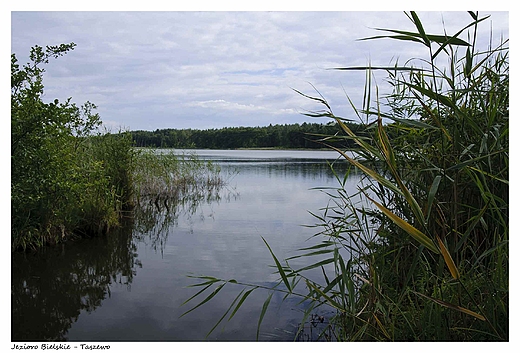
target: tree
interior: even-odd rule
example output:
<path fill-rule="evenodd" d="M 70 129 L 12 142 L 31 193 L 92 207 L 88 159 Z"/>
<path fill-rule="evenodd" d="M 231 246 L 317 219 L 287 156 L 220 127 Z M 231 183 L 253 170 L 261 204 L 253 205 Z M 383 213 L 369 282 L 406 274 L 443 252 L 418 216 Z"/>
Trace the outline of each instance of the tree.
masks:
<path fill-rule="evenodd" d="M 57 58 L 73 50 L 76 44 L 71 43 L 45 47 L 35 46 L 30 51 L 30 62 L 20 67 L 15 54 L 11 55 L 11 189 L 12 235 L 13 247 L 21 246 L 25 248 L 29 244 L 41 244 L 54 240 L 61 235 L 63 237 L 66 229 L 75 227 L 77 211 L 84 206 L 85 188 L 93 186 L 106 187 L 106 180 L 93 178 L 93 174 L 102 175 L 102 166 L 98 163 L 78 156 L 85 148 L 86 137 L 102 123 L 98 114 L 94 113 L 96 106 L 88 101 L 79 108 L 69 98 L 61 104 L 57 99 L 50 103 L 45 103 L 42 98 L 44 92 L 43 75 L 45 71 L 41 66 L 48 63 L 51 58 Z"/>

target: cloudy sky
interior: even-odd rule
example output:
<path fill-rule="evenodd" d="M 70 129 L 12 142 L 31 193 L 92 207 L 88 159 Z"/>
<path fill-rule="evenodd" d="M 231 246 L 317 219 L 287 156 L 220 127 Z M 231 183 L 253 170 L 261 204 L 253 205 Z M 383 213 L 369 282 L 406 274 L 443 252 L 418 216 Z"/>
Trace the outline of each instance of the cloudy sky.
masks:
<path fill-rule="evenodd" d="M 65 56 L 48 62 L 44 79 L 46 100 L 71 98 L 79 105 L 86 101 L 94 102 L 105 125 L 111 129 L 150 130 L 166 128 L 190 128 L 203 129 L 230 126 L 260 126 L 308 121 L 327 122 L 302 116 L 303 111 L 322 108 L 296 93 L 293 89 L 314 95 L 314 87 L 329 101 L 337 115 L 353 117 L 346 95 L 357 105 L 361 104 L 365 73 L 327 70 L 336 67 L 393 64 L 397 58 L 401 64 L 411 57 L 424 57 L 427 53 L 424 47 L 388 40 L 357 41 L 358 39 L 383 34 L 373 28 L 415 30 L 403 12 L 296 11 L 159 11 L 155 12 L 21 11 L 11 11 L 11 52 L 16 54 L 21 64 L 27 63 L 30 48 L 36 44 L 42 46 L 74 42 L 78 46 Z M 467 13 L 447 11 L 418 12 L 428 33 L 443 34 L 443 26 L 449 34 L 453 34 L 472 20 Z M 491 26 L 495 45 L 501 36 L 509 38 L 509 12 L 480 12 L 480 16 L 491 14 L 491 19 L 482 24 L 479 36 L 483 49 L 488 45 Z M 384 76 L 376 78 L 381 90 L 385 92 Z"/>

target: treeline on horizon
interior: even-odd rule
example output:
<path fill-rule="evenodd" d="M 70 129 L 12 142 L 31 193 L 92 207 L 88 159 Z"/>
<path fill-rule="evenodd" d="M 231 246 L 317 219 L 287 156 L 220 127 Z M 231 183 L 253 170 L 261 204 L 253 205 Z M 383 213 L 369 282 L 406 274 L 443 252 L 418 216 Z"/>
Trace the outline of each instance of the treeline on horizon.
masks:
<path fill-rule="evenodd" d="M 290 148 L 315 149 L 324 148 L 323 144 L 316 142 L 326 136 L 336 135 L 340 130 L 336 123 L 321 124 L 305 122 L 301 124 L 279 124 L 260 127 L 229 127 L 203 130 L 195 129 L 158 129 L 154 131 L 146 131 L 142 130 L 130 131 L 136 147 L 174 148 L 226 149 L 247 148 Z M 365 129 L 362 124 L 346 123 L 351 130 L 359 134 Z M 344 147 L 354 147 L 354 141 L 343 139 L 340 144 Z M 328 141 L 329 144 L 335 145 L 337 142 Z"/>

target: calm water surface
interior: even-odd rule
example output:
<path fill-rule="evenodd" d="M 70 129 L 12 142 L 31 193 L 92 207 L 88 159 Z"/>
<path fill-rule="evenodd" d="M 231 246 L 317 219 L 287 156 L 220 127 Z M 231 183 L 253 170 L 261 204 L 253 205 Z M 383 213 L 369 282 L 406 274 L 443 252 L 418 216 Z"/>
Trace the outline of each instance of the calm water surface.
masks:
<path fill-rule="evenodd" d="M 125 227 L 104 237 L 78 241 L 32 254 L 12 254 L 12 341 L 69 340 L 74 341 L 201 341 L 225 312 L 242 287 L 229 284 L 212 300 L 184 317 L 179 317 L 197 303 L 181 304 L 200 289 L 186 287 L 199 282 L 187 275 L 205 275 L 263 285 L 271 285 L 279 277 L 274 273 L 272 258 L 262 239 L 266 240 L 279 259 L 295 255 L 298 248 L 310 246 L 321 240 L 311 237 L 321 229 L 310 227 L 318 221 L 308 212 L 320 213 L 330 199 L 326 194 L 313 188 L 339 186 L 326 161 L 334 162 L 338 154 L 326 151 L 195 151 L 202 159 L 210 159 L 219 164 L 229 183 L 223 189 L 195 200 L 188 200 L 167 211 L 148 206 L 138 211 Z M 281 295 L 274 295 L 261 328 L 260 340 L 271 341 L 293 340 L 302 313 L 297 298 L 282 302 Z M 218 328 L 206 339 L 225 341 L 255 341 L 259 313 L 268 293 L 264 291 L 254 291 L 231 321 L 224 320 L 224 329 Z M 290 263 L 297 268 L 317 259 L 300 258 Z M 338 161 L 335 168 L 343 172 L 346 165 Z M 350 187 L 354 188 L 358 180 L 351 176 Z M 319 272 L 311 275 L 320 278 Z"/>

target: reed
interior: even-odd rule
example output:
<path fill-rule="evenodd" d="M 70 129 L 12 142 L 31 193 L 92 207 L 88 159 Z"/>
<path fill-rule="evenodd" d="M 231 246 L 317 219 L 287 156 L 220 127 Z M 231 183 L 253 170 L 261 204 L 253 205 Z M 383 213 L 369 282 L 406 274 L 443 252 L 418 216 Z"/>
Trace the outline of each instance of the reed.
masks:
<path fill-rule="evenodd" d="M 321 104 L 325 108 L 307 115 L 332 118 L 340 128 L 340 133 L 321 139 L 321 143 L 353 141 L 357 144 L 357 158 L 352 158 L 341 148 L 331 146 L 364 176 L 357 192 L 349 194 L 343 186 L 349 175 L 338 175 L 338 190 L 326 190 L 332 201 L 316 217 L 321 231 L 316 234 L 324 239 L 317 245 L 300 249 L 302 254 L 280 261 L 268 245 L 280 277 L 279 285 L 271 288 L 251 287 L 270 291 L 259 321 L 267 309 L 273 290 L 298 296 L 308 303 L 298 335 L 302 333 L 305 324 L 321 307 L 330 307 L 336 314 L 326 318 L 322 338 L 341 341 L 509 341 L 509 277 L 508 244 L 509 236 L 508 171 L 509 69 L 507 39 L 483 49 L 476 47 L 478 28 L 485 19 L 472 12 L 468 13 L 468 23 L 453 35 L 427 33 L 415 12 L 405 13 L 415 27 L 416 31 L 380 30 L 385 33 L 365 40 L 387 39 L 412 42 L 427 48 L 428 57 L 386 67 L 334 68 L 341 71 L 364 70 L 368 75 L 362 108 L 351 106 L 365 129 L 362 135 L 351 131 L 346 123 L 351 120 L 336 115 L 324 96 L 298 93 Z M 375 70 L 384 71 L 394 91 L 380 98 L 377 85 L 372 82 Z M 238 281 L 202 277 L 205 288 L 186 302 L 199 297 L 203 291 L 218 283 L 220 287 Z M 303 256 L 319 259 L 301 269 L 291 267 L 289 260 Z M 323 269 L 323 283 L 311 281 L 304 273 L 316 269 Z M 245 291 L 231 305 L 236 313 L 249 293 Z M 198 305 L 210 300 L 216 290 Z"/>
<path fill-rule="evenodd" d="M 136 157 L 133 177 L 134 183 L 134 202 L 139 205 L 145 203 L 154 204 L 158 208 L 169 208 L 169 204 L 184 203 L 187 199 L 199 201 L 203 194 L 209 197 L 216 193 L 226 183 L 220 172 L 220 167 L 209 161 L 200 160 L 195 154 L 177 154 L 172 150 L 150 149 L 141 149 Z"/>

